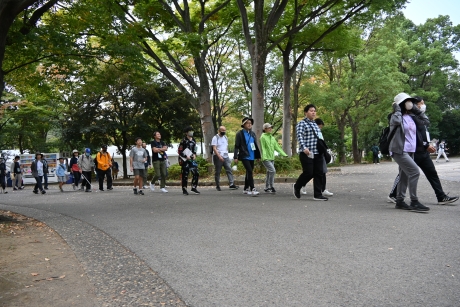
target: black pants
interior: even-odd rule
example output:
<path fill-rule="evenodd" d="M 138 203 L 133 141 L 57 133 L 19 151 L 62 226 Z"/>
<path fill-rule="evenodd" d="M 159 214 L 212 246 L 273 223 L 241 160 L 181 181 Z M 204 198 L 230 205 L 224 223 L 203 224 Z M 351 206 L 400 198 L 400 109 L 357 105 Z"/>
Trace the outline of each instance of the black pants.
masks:
<path fill-rule="evenodd" d="M 112 187 L 112 182 L 111 169 L 109 168 L 106 170 L 97 169 L 98 178 L 99 182 L 99 189 L 102 190 L 103 190 L 103 186 L 104 178 L 107 177 L 107 189 L 113 188 Z"/>
<path fill-rule="evenodd" d="M 43 191 L 42 183 L 43 177 L 44 176 L 36 176 L 38 177 L 34 177 L 36 181 L 35 188 L 34 186 L 34 191 L 39 191 L 37 190 Z"/>
<path fill-rule="evenodd" d="M 73 174 L 74 184 L 77 188 L 78 187 L 81 177 L 81 173 L 78 171 L 72 171 Z"/>
<path fill-rule="evenodd" d="M 246 171 L 245 178 L 244 190 L 250 189 L 248 190 L 252 191 L 254 188 L 253 170 L 254 168 L 254 160 L 243 160 L 245 159 L 241 160 L 241 161 Z"/>
<path fill-rule="evenodd" d="M 48 177 L 47 173 L 44 173 L 43 179 L 44 181 L 44 188 L 47 189 L 48 189 Z"/>
<path fill-rule="evenodd" d="M 379 160 L 378 153 L 373 153 L 373 163 L 379 163 Z"/>
<path fill-rule="evenodd" d="M 0 177 L 0 185 L 2 189 L 5 189 L 6 187 L 6 183 L 5 185 L 6 179 L 5 175 L 1 174 Z"/>
<path fill-rule="evenodd" d="M 318 197 L 322 196 L 322 190 L 323 176 L 325 176 L 323 169 L 323 164 L 324 158 L 322 154 L 315 154 L 313 159 L 309 158 L 304 152 L 299 153 L 299 157 L 302 167 L 302 174 L 298 178 L 293 188 L 300 190 L 304 186 L 312 179 L 315 179 L 313 184 L 314 188 L 314 197 Z"/>
<path fill-rule="evenodd" d="M 88 180 L 82 179 L 82 187 L 86 186 L 86 190 L 90 190 L 91 188 L 91 178 L 92 172 L 90 171 L 82 171 L 83 176 Z"/>
<path fill-rule="evenodd" d="M 182 166 L 182 186 L 183 188 L 187 188 L 188 180 L 188 176 L 191 171 L 192 175 L 192 180 L 191 184 L 192 188 L 196 188 L 198 184 L 199 176 L 199 172 L 197 167 L 192 165 L 193 164 L 189 161 L 184 161 L 184 163 Z"/>
<path fill-rule="evenodd" d="M 435 193 L 438 200 L 442 199 L 445 195 L 444 190 L 443 192 L 442 186 L 435 167 L 433 162 L 428 152 L 427 151 L 423 152 L 416 152 L 414 155 L 414 161 L 420 168 L 425 175 L 427 179 L 432 187 Z M 396 198 L 397 189 L 396 188 L 399 181 L 399 175 L 395 178 L 395 183 L 389 195 Z"/>

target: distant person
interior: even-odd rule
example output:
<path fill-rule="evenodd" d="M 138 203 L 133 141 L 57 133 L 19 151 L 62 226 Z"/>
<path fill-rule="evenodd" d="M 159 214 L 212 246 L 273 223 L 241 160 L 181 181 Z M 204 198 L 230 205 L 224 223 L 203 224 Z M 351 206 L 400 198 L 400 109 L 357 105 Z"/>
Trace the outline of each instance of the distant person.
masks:
<path fill-rule="evenodd" d="M 261 157 L 260 150 L 257 143 L 256 135 L 252 130 L 252 126 L 254 122 L 253 118 L 245 117 L 242 120 L 241 130 L 237 133 L 235 138 L 234 155 L 234 161 L 236 165 L 240 159 L 246 171 L 244 189 L 243 193 L 249 195 L 254 196 L 258 196 L 259 194 L 254 185 L 253 173 L 254 165 L 254 160 L 260 160 Z"/>
<path fill-rule="evenodd" d="M 85 148 L 85 153 L 80 156 L 78 162 L 79 167 L 83 178 L 82 181 L 81 189 L 85 189 L 85 192 L 92 192 L 91 186 L 92 176 L 92 170 L 94 167 L 94 162 L 91 156 L 91 149 L 89 148 Z"/>
<path fill-rule="evenodd" d="M 36 153 L 35 158 L 32 162 L 31 165 L 31 169 L 32 175 L 34 178 L 36 182 L 33 192 L 34 194 L 38 194 L 40 190 L 41 194 L 46 194 L 46 192 L 43 188 L 42 184 L 44 173 L 44 169 L 42 159 L 42 153 L 37 152 L 39 153 Z"/>
<path fill-rule="evenodd" d="M 96 154 L 98 178 L 99 182 L 99 191 L 104 191 L 103 186 L 104 180 L 106 176 L 107 178 L 107 190 L 113 190 L 112 183 L 112 179 L 111 172 L 112 162 L 111 164 L 112 159 L 110 153 L 107 152 L 107 145 L 103 145 L 100 152 Z"/>
<path fill-rule="evenodd" d="M 111 159 L 112 165 L 112 179 L 114 180 L 118 178 L 119 168 L 119 163 L 113 158 Z"/>
<path fill-rule="evenodd" d="M 144 187 L 142 188 L 146 189 L 148 188 L 146 185 L 148 181 L 148 169 L 152 167 L 151 164 L 151 159 L 150 154 L 146 147 L 147 146 L 146 142 L 143 142 L 142 145 L 142 149 L 143 147 L 146 152 L 147 156 L 147 161 L 144 163 L 145 169 L 143 180 Z"/>
<path fill-rule="evenodd" d="M 164 193 L 169 193 L 166 189 L 167 167 L 166 157 L 166 152 L 168 148 L 166 144 L 161 140 L 161 133 L 158 131 L 154 131 L 153 136 L 154 140 L 151 143 L 152 156 L 151 158 L 154 169 L 154 176 L 151 181 L 150 188 L 153 192 L 155 188 L 155 182 L 160 179 L 160 191 Z"/>
<path fill-rule="evenodd" d="M 13 166 L 11 168 L 14 175 L 13 187 L 13 191 L 22 190 L 24 187 L 22 183 L 22 179 L 23 167 L 20 163 L 20 156 L 15 156 L 14 161 L 11 166 Z"/>
<path fill-rule="evenodd" d="M 133 190 L 134 194 L 144 195 L 143 190 L 142 192 L 143 186 L 143 181 L 145 169 L 144 163 L 146 162 L 147 158 L 146 150 L 142 146 L 142 140 L 139 136 L 135 140 L 136 146 L 131 149 L 130 154 L 130 166 L 131 170 L 135 176 L 133 184 L 134 185 Z M 139 191 L 137 190 L 137 186 L 139 187 Z"/>
<path fill-rule="evenodd" d="M 63 186 L 66 182 L 66 178 L 65 174 L 66 170 L 66 166 L 64 162 L 64 158 L 62 157 L 60 157 L 56 169 L 56 174 L 58 181 L 59 186 L 59 190 L 64 193 Z"/>
<path fill-rule="evenodd" d="M 282 156 L 286 157 L 288 156 L 282 149 L 278 142 L 272 134 L 273 126 L 269 123 L 265 123 L 263 126 L 263 132 L 260 138 L 260 144 L 262 151 L 261 160 L 267 171 L 265 181 L 265 187 L 264 192 L 269 193 L 276 193 L 274 186 L 274 181 L 276 173 L 275 165 L 274 161 L 275 157 L 275 152 Z"/>
<path fill-rule="evenodd" d="M 182 190 L 184 195 L 189 195 L 187 190 L 188 178 L 189 173 L 192 173 L 191 191 L 195 194 L 200 194 L 197 188 L 199 177 L 198 165 L 196 159 L 197 146 L 196 141 L 193 137 L 193 127 L 189 126 L 184 129 L 185 136 L 181 141 L 178 149 L 180 162 L 182 169 Z"/>
<path fill-rule="evenodd" d="M 78 164 L 79 155 L 79 151 L 76 149 L 75 148 L 72 152 L 72 157 L 70 160 L 70 165 L 69 165 L 71 169 L 73 177 L 73 182 L 72 186 L 75 191 L 78 188 L 81 177 L 81 170 Z"/>
<path fill-rule="evenodd" d="M 7 170 L 5 160 L 6 162 L 6 160 L 2 154 L 0 157 L 0 182 L 1 192 L 2 194 L 6 194 L 8 193 L 6 190 L 6 178 Z"/>
<path fill-rule="evenodd" d="M 375 144 L 371 147 L 371 151 L 373 155 L 373 163 L 375 164 L 379 164 L 379 160 L 380 148 Z"/>
<path fill-rule="evenodd" d="M 438 148 L 438 155 L 436 159 L 436 162 L 440 162 L 438 161 L 441 156 L 442 155 L 446 161 L 447 162 L 449 162 L 449 160 L 445 152 L 445 151 L 449 149 L 446 146 L 445 140 L 442 140 L 439 145 Z"/>
<path fill-rule="evenodd" d="M 221 192 L 220 181 L 220 174 L 223 166 L 226 172 L 229 184 L 229 188 L 231 191 L 239 188 L 234 184 L 234 180 L 233 173 L 231 167 L 231 161 L 229 157 L 228 146 L 228 139 L 226 135 L 226 126 L 220 126 L 217 134 L 213 137 L 211 142 L 212 150 L 212 158 L 215 170 L 215 174 L 216 190 Z"/>
<path fill-rule="evenodd" d="M 47 190 L 48 190 L 48 179 L 49 169 L 48 162 L 45 157 L 45 155 L 46 154 L 42 153 L 42 159 L 44 170 L 43 180 L 44 182 L 44 189 Z"/>

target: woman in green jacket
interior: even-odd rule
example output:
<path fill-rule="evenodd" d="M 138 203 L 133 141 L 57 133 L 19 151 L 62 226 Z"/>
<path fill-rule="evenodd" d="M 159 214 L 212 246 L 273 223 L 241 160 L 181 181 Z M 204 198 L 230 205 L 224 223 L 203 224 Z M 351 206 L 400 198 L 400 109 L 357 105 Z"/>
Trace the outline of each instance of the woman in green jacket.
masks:
<path fill-rule="evenodd" d="M 274 154 L 276 150 L 281 156 L 287 156 L 272 134 L 272 125 L 266 122 L 263 126 L 263 132 L 261 136 L 260 141 L 262 152 L 262 162 L 265 167 L 267 171 L 265 182 L 265 187 L 264 191 L 267 193 L 274 193 L 277 191 L 273 188 L 276 171 L 274 163 Z"/>

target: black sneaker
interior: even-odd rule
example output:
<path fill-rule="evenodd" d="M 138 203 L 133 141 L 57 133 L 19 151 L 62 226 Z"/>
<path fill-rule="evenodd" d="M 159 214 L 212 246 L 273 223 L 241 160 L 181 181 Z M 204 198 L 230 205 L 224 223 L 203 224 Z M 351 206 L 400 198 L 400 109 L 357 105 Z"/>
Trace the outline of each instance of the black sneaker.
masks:
<path fill-rule="evenodd" d="M 113 187 L 109 187 L 111 188 L 107 188 L 107 190 L 113 190 Z"/>
<path fill-rule="evenodd" d="M 200 194 L 200 193 L 196 188 L 192 188 L 191 191 L 195 194 Z"/>
<path fill-rule="evenodd" d="M 410 206 L 406 203 L 403 201 L 397 201 L 395 207 L 395 209 L 410 210 Z"/>
<path fill-rule="evenodd" d="M 34 195 L 35 194 L 38 194 L 38 191 L 37 190 L 33 190 Z"/>
<path fill-rule="evenodd" d="M 298 199 L 300 199 L 301 195 L 300 197 L 300 189 L 296 189 L 295 186 L 295 184 L 292 185 L 293 191 L 294 196 Z"/>
<path fill-rule="evenodd" d="M 429 211 L 430 209 L 429 207 L 425 206 L 418 201 L 411 201 L 410 210 L 417 211 Z"/>
<path fill-rule="evenodd" d="M 317 197 L 312 198 L 314 199 L 312 200 L 319 201 L 328 201 L 328 198 L 323 196 L 324 195 L 321 195 Z"/>
<path fill-rule="evenodd" d="M 189 194 L 186 188 L 182 188 L 183 194 L 184 195 L 189 195 Z"/>
<path fill-rule="evenodd" d="M 272 193 L 272 189 L 271 188 L 267 188 L 263 190 L 265 191 L 264 192 L 268 193 Z"/>
<path fill-rule="evenodd" d="M 137 188 L 134 188 L 133 191 L 136 196 L 138 193 Z"/>
<path fill-rule="evenodd" d="M 272 193 L 276 193 L 276 190 L 272 187 L 271 189 Z"/>
<path fill-rule="evenodd" d="M 91 189 L 87 189 L 87 190 L 84 191 L 86 192 L 92 192 L 92 190 Z"/>
<path fill-rule="evenodd" d="M 442 198 L 438 199 L 438 205 L 444 205 L 452 203 L 458 200 L 459 198 L 458 196 L 452 197 L 450 197 L 446 195 Z"/>
<path fill-rule="evenodd" d="M 48 190 L 48 187 L 45 187 L 44 190 Z"/>
<path fill-rule="evenodd" d="M 233 184 L 234 185 L 230 185 L 229 188 L 231 190 L 235 190 L 239 188 L 239 186 L 237 186 Z"/>
<path fill-rule="evenodd" d="M 140 195 L 144 195 L 143 191 L 141 190 L 140 189 L 138 194 Z"/>
<path fill-rule="evenodd" d="M 43 190 L 42 189 L 41 194 L 46 194 L 46 192 L 47 191 Z"/>
<path fill-rule="evenodd" d="M 19 189 L 15 187 L 14 186 L 13 191 L 17 191 Z"/>
<path fill-rule="evenodd" d="M 99 189 L 99 191 L 103 192 L 105 190 L 103 189 Z"/>
<path fill-rule="evenodd" d="M 221 190 L 220 186 L 216 186 L 216 190 L 218 191 L 222 191 Z"/>

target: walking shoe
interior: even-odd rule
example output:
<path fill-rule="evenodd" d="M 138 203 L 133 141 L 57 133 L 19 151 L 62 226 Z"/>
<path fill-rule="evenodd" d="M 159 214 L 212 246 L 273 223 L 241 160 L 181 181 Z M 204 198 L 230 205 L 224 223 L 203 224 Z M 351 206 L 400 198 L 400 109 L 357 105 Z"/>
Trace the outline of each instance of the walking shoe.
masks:
<path fill-rule="evenodd" d="M 155 184 L 151 183 L 150 184 L 150 188 L 153 192 L 155 189 Z"/>
<path fill-rule="evenodd" d="M 264 192 L 268 193 L 272 193 L 272 192 L 271 188 L 267 188 L 263 190 L 265 191 Z"/>
<path fill-rule="evenodd" d="M 318 196 L 320 197 L 314 197 L 313 200 L 318 201 L 328 201 L 328 198 L 323 196 L 323 195 Z"/>
<path fill-rule="evenodd" d="M 14 186 L 13 191 L 17 191 L 18 189 L 19 188 L 15 187 Z"/>
<path fill-rule="evenodd" d="M 182 188 L 183 194 L 184 195 L 189 195 L 189 194 L 186 188 Z"/>
<path fill-rule="evenodd" d="M 44 187 L 44 190 L 48 190 L 48 187 Z"/>
<path fill-rule="evenodd" d="M 452 203 L 458 200 L 459 198 L 458 196 L 452 197 L 450 197 L 446 195 L 442 198 L 438 199 L 438 205 L 443 205 Z"/>
<path fill-rule="evenodd" d="M 105 190 L 103 189 L 99 189 L 99 191 L 103 192 Z"/>
<path fill-rule="evenodd" d="M 84 186 L 81 186 L 79 190 L 83 191 L 85 188 Z"/>
<path fill-rule="evenodd" d="M 140 195 L 144 195 L 143 191 L 141 190 L 139 190 L 138 194 Z"/>
<path fill-rule="evenodd" d="M 200 194 L 200 193 L 196 188 L 192 188 L 191 191 L 195 194 Z"/>
<path fill-rule="evenodd" d="M 72 184 L 73 190 L 76 190 L 76 188 L 75 184 Z"/>
<path fill-rule="evenodd" d="M 134 188 L 133 191 L 136 196 L 138 193 L 137 188 Z"/>
<path fill-rule="evenodd" d="M 216 186 L 216 190 L 218 191 L 222 191 L 221 190 L 220 186 Z"/>
<path fill-rule="evenodd" d="M 411 201 L 410 208 L 410 210 L 419 211 L 429 211 L 430 209 L 429 207 L 425 206 L 418 201 Z"/>
<path fill-rule="evenodd" d="M 300 197 L 300 190 L 295 188 L 295 184 L 292 185 L 293 191 L 294 196 L 298 199 L 300 199 L 301 195 Z"/>
<path fill-rule="evenodd" d="M 244 191 L 243 189 L 243 194 L 248 194 L 249 190 L 245 189 Z"/>
<path fill-rule="evenodd" d="M 38 194 L 38 191 L 37 190 L 33 190 L 34 195 L 35 194 Z"/>
<path fill-rule="evenodd" d="M 397 202 L 396 197 L 389 195 L 387 198 L 387 202 L 390 203 L 394 203 L 396 204 Z"/>
<path fill-rule="evenodd" d="M 395 209 L 410 210 L 410 206 L 406 203 L 403 201 L 396 201 Z"/>
<path fill-rule="evenodd" d="M 46 191 L 45 190 L 41 190 L 41 194 L 46 194 Z"/>
<path fill-rule="evenodd" d="M 325 196 L 330 196 L 328 197 L 335 195 L 327 190 L 325 190 L 321 193 Z"/>
<path fill-rule="evenodd" d="M 229 186 L 230 191 L 231 190 L 235 190 L 239 188 L 240 187 L 233 184 Z"/>
<path fill-rule="evenodd" d="M 160 191 L 164 193 L 168 193 L 168 192 L 165 188 L 161 188 Z"/>
<path fill-rule="evenodd" d="M 144 185 L 143 188 L 144 189 L 148 189 L 148 187 Z"/>
<path fill-rule="evenodd" d="M 276 190 L 272 187 L 271 189 L 272 193 L 276 193 Z"/>
<path fill-rule="evenodd" d="M 259 194 L 259 193 L 254 187 L 252 191 L 252 196 L 258 196 Z"/>
<path fill-rule="evenodd" d="M 59 187 L 60 191 L 63 192 L 64 192 L 63 188 L 61 187 Z"/>
<path fill-rule="evenodd" d="M 107 188 L 107 190 L 113 190 L 113 187 L 109 187 L 111 188 Z"/>
<path fill-rule="evenodd" d="M 306 186 L 304 186 L 303 188 L 302 186 L 301 192 L 302 194 L 307 195 L 307 193 Z"/>
<path fill-rule="evenodd" d="M 22 186 L 18 188 L 20 189 L 18 190 L 22 190 L 26 187 Z"/>
<path fill-rule="evenodd" d="M 91 189 L 87 189 L 87 190 L 84 191 L 86 192 L 92 192 L 92 190 Z"/>

